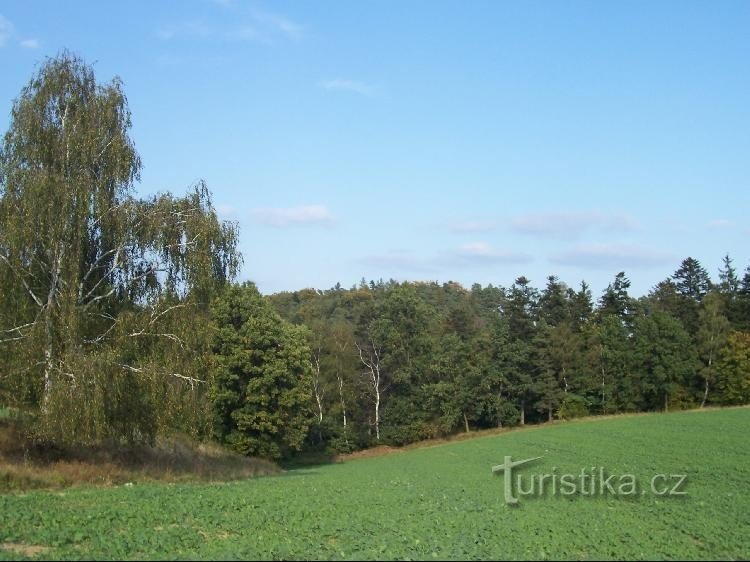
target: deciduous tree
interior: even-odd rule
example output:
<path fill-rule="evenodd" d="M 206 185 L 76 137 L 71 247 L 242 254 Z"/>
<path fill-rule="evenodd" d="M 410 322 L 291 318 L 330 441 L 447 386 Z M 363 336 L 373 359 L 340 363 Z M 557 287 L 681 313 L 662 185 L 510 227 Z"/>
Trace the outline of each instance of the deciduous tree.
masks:
<path fill-rule="evenodd" d="M 128 132 L 132 121 L 120 79 L 98 84 L 91 66 L 66 51 L 42 65 L 13 104 L 10 126 L 3 139 L 0 160 L 0 354 L 5 374 L 0 383 L 5 400 L 41 410 L 42 419 L 54 438 L 89 440 L 110 437 L 133 439 L 151 438 L 159 427 L 185 419 L 186 410 L 178 411 L 166 406 L 184 404 L 186 388 L 193 394 L 189 402 L 195 405 L 197 389 L 205 382 L 197 359 L 207 351 L 201 330 L 185 329 L 207 319 L 205 313 L 210 296 L 236 274 L 238 263 L 236 226 L 218 221 L 206 186 L 200 182 L 187 197 L 179 198 L 167 193 L 141 201 L 133 192 L 142 165 Z"/>
<path fill-rule="evenodd" d="M 212 305 L 213 318 L 215 323 L 213 349 L 216 358 L 211 387 L 211 396 L 215 418 L 215 431 L 218 438 L 243 454 L 277 459 L 286 453 L 300 448 L 314 419 L 310 403 L 312 391 L 312 377 L 307 328 L 293 325 L 280 318 L 270 303 L 263 298 L 251 282 L 227 289 Z"/>

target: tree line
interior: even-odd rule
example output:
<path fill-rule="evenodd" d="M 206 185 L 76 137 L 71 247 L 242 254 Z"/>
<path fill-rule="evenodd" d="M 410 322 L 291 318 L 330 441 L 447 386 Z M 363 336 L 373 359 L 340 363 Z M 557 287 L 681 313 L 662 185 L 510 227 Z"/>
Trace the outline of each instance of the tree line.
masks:
<path fill-rule="evenodd" d="M 576 291 L 551 275 L 540 290 L 522 275 L 508 288 L 474 284 L 469 290 L 456 283 L 363 282 L 349 289 L 306 290 L 269 296 L 283 319 L 308 327 L 313 369 L 313 403 L 316 419 L 307 441 L 345 451 L 377 443 L 400 444 L 465 431 L 594 415 L 748 403 L 750 395 L 750 267 L 740 280 L 731 259 L 726 255 L 716 284 L 698 261 L 687 257 L 676 271 L 641 299 L 629 295 L 630 280 L 620 271 L 597 300 L 584 281 Z"/>
<path fill-rule="evenodd" d="M 630 297 L 628 277 L 621 271 L 597 300 L 584 282 L 574 291 L 552 275 L 541 290 L 521 276 L 509 287 L 429 283 L 363 282 L 349 289 L 305 290 L 262 296 L 253 284 L 235 282 L 241 264 L 237 224 L 218 219 L 207 185 L 198 182 L 182 197 L 167 192 L 143 199 L 134 192 L 142 164 L 129 133 L 132 121 L 120 80 L 97 84 L 92 68 L 67 50 L 43 63 L 12 105 L 10 125 L 0 144 L 0 405 L 18 412 L 33 439 L 56 443 L 153 441 L 159 435 L 181 432 L 199 439 L 213 439 L 245 454 L 279 459 L 302 450 L 347 452 L 381 443 L 398 445 L 451 433 L 591 415 L 750 402 L 750 267 L 741 278 L 727 255 L 715 283 L 697 260 L 689 258 L 644 298 Z"/>

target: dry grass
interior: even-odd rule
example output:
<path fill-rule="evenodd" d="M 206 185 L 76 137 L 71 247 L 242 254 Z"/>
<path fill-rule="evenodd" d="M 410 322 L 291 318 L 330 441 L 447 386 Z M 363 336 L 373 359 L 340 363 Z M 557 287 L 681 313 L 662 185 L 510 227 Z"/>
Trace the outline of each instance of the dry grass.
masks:
<path fill-rule="evenodd" d="M 0 549 L 19 555 L 26 557 L 35 557 L 46 553 L 51 550 L 51 547 L 38 545 L 27 545 L 19 543 L 6 542 L 4 543 L 0 543 Z"/>
<path fill-rule="evenodd" d="M 133 482 L 156 481 L 162 482 L 227 481 L 282 472 L 277 465 L 268 461 L 241 456 L 214 444 L 197 444 L 184 437 L 176 437 L 158 440 L 154 446 L 140 445 L 123 446 L 111 444 L 83 447 L 58 447 L 35 443 L 27 439 L 15 423 L 0 420 L 0 492 L 19 491 L 38 488 L 59 489 L 73 486 L 90 485 L 112 486 Z"/>

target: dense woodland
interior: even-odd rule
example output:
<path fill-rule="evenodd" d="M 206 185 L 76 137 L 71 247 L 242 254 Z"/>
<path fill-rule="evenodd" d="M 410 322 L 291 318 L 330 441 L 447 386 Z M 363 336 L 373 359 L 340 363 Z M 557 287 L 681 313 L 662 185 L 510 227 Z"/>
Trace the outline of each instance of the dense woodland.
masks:
<path fill-rule="evenodd" d="M 540 288 L 521 275 L 510 287 L 364 280 L 357 286 L 262 296 L 252 283 L 236 284 L 240 263 L 237 225 L 218 219 L 208 188 L 201 182 L 182 197 L 167 193 L 144 199 L 135 192 L 141 163 L 129 134 L 130 114 L 120 80 L 98 85 L 90 65 L 67 51 L 42 65 L 12 105 L 10 126 L 0 146 L 0 406 L 16 413 L 34 439 L 56 443 L 149 442 L 159 435 L 182 433 L 201 440 L 213 439 L 245 454 L 273 458 L 290 457 L 301 451 L 348 452 L 382 443 L 397 445 L 458 432 L 602 414 L 750 403 L 750 267 L 740 273 L 727 255 L 713 280 L 700 262 L 688 257 L 645 297 L 633 298 L 625 272 L 617 273 L 602 295 L 593 295 L 584 281 L 573 289 L 551 275 Z"/>
<path fill-rule="evenodd" d="M 594 415 L 746 403 L 750 397 L 750 271 L 740 280 L 728 256 L 715 284 L 698 261 L 688 258 L 647 296 L 637 299 L 628 295 L 629 279 L 620 271 L 600 297 L 595 299 L 584 281 L 575 291 L 551 275 L 540 290 L 521 276 L 509 288 L 474 285 L 470 290 L 453 283 L 364 283 L 352 288 L 276 294 L 270 297 L 280 314 L 291 322 L 309 327 L 313 367 L 313 393 L 316 422 L 308 439 L 343 449 L 366 446 L 376 441 L 397 444 L 464 431 Z"/>

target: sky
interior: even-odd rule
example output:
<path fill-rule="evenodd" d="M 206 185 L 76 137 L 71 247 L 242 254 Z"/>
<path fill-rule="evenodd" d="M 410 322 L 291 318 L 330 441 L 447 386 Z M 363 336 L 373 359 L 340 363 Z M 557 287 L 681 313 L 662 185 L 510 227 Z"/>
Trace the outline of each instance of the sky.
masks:
<path fill-rule="evenodd" d="M 178 2 L 68 2 L 23 0 L 0 2 L 0 132 L 8 129 L 13 100 L 46 58 L 67 47 L 93 65 L 99 82 L 121 77 L 133 119 L 131 135 L 144 164 L 137 192 L 144 196 L 162 191 L 183 194 L 196 180 L 205 179 L 221 217 L 240 223 L 241 280 L 254 280 L 263 293 L 356 284 L 362 278 L 509 285 L 522 274 L 540 289 L 552 274 L 576 289 L 585 278 L 597 298 L 620 270 L 632 280 L 631 294 L 638 297 L 675 271 L 688 255 L 699 260 L 714 278 L 727 252 L 741 271 L 750 264 L 748 211 L 750 207 L 750 1 L 610 2 L 489 1 L 261 2 L 246 0 L 185 0 Z"/>

